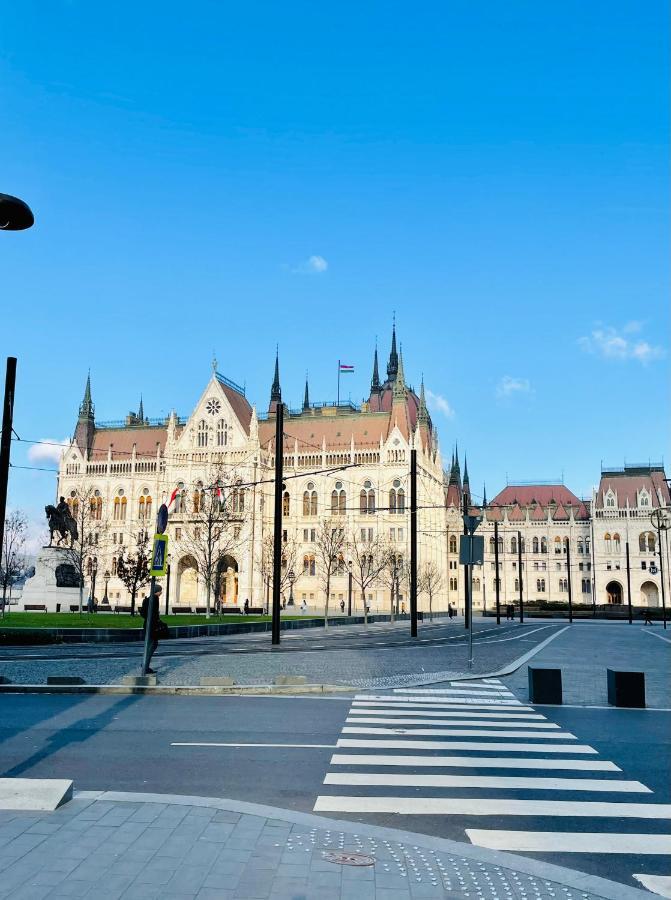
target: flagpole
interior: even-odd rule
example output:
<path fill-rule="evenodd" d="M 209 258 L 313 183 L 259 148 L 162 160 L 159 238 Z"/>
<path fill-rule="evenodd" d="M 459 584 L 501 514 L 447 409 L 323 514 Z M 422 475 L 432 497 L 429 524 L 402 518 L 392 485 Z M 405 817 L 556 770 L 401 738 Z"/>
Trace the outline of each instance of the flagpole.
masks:
<path fill-rule="evenodd" d="M 338 366 L 337 387 L 337 407 L 339 407 L 340 385 L 340 370 L 341 362 L 339 358 L 338 362 Z"/>

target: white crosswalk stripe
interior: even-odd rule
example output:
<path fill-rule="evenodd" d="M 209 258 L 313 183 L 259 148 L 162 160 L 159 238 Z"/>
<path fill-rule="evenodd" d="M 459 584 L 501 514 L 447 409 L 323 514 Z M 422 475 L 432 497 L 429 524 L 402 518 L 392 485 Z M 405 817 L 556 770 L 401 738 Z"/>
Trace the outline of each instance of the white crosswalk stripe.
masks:
<path fill-rule="evenodd" d="M 598 751 L 516 698 L 497 678 L 468 682 L 450 682 L 443 688 L 400 688 L 388 693 L 357 694 L 352 703 L 324 780 L 325 790 L 315 799 L 315 812 L 374 817 L 379 816 L 439 816 L 473 843 L 486 848 L 533 853 L 671 854 L 671 835 L 658 833 L 662 822 L 671 816 L 671 804 L 657 803 L 649 786 L 627 778 L 613 761 L 598 758 Z M 639 795 L 640 802 L 624 802 L 627 794 Z M 580 832 L 571 830 L 580 822 L 589 826 Z M 510 821 L 511 829 L 499 828 L 503 819 Z M 626 833 L 625 822 L 630 822 L 631 833 Z"/>

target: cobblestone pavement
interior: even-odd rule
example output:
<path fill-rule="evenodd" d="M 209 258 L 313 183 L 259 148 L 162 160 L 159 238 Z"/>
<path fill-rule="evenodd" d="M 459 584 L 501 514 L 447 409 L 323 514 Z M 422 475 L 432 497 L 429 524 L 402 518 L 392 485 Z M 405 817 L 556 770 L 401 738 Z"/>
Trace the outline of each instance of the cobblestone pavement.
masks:
<path fill-rule="evenodd" d="M 0 896 L 20 900 L 74 897 L 150 900 L 154 898 L 194 898 L 201 900 L 410 900 L 422 898 L 472 898 L 476 900 L 589 900 L 600 897 L 624 900 L 646 897 L 644 891 L 532 860 L 421 835 L 373 826 L 344 823 L 309 815 L 233 801 L 156 795 L 82 793 L 53 813 L 0 812 Z"/>
<path fill-rule="evenodd" d="M 170 654 L 157 652 L 153 662 L 162 685 L 197 685 L 204 676 L 231 676 L 239 684 L 270 683 L 278 675 L 304 675 L 309 683 L 332 683 L 349 684 L 357 688 L 393 687 L 433 682 L 473 674 L 483 674 L 507 665 L 563 628 L 564 624 L 538 623 L 515 627 L 496 636 L 496 625 L 485 623 L 474 641 L 476 652 L 474 667 L 469 671 L 463 626 L 454 625 L 444 639 L 428 644 L 421 635 L 431 635 L 431 630 L 422 631 L 417 644 L 385 647 L 385 633 L 373 632 L 369 643 L 355 649 L 339 646 L 349 638 L 344 627 L 311 638 L 309 650 L 297 649 L 281 653 L 257 652 L 240 640 L 216 639 L 207 642 L 207 653 L 192 652 L 183 641 L 184 655 L 176 654 L 174 645 L 170 645 Z M 78 675 L 89 684 L 108 684 L 121 683 L 123 675 L 138 673 L 141 650 L 138 645 L 136 658 L 125 656 L 117 658 L 62 658 L 67 649 L 58 648 L 51 659 L 22 659 L 18 651 L 13 658 L 0 661 L 0 674 L 16 684 L 44 684 L 48 675 Z M 25 656 L 45 655 L 45 648 L 26 648 Z M 320 652 L 327 647 L 338 646 L 338 652 Z"/>
<path fill-rule="evenodd" d="M 641 671 L 645 673 L 646 703 L 648 707 L 671 708 L 671 630 L 664 631 L 660 626 L 629 625 L 625 622 L 611 623 L 575 623 L 539 652 L 529 664 L 535 666 L 562 669 L 563 704 L 608 706 L 606 668 L 627 671 Z M 504 680 L 507 686 L 522 700 L 528 701 L 528 667 L 524 665 Z"/>

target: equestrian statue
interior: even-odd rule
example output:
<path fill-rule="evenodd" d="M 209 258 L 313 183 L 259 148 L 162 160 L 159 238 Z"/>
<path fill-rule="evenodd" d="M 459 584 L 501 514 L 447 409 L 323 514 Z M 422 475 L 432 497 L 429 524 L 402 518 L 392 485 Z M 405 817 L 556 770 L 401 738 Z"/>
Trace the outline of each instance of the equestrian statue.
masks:
<path fill-rule="evenodd" d="M 69 535 L 71 548 L 78 537 L 78 533 L 77 524 L 64 497 L 60 497 L 59 502 L 57 506 L 47 505 L 45 509 L 50 535 L 50 539 L 49 546 L 52 546 L 55 532 L 59 532 L 60 536 L 57 541 L 56 546 L 60 546 Z"/>

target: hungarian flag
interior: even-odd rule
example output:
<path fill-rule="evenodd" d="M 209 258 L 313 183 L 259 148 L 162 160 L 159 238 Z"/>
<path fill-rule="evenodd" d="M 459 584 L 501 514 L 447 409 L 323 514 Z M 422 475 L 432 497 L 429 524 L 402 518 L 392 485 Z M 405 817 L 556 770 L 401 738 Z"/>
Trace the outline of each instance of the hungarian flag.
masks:
<path fill-rule="evenodd" d="M 350 365 L 342 364 L 342 362 L 339 366 L 339 370 L 341 374 L 351 373 L 352 375 L 354 372 L 354 366 Z"/>
<path fill-rule="evenodd" d="M 170 497 L 169 501 L 167 505 L 169 509 L 173 503 L 176 497 L 179 492 L 179 487 L 176 487 L 172 493 Z"/>
<path fill-rule="evenodd" d="M 224 493 L 222 488 L 218 483 L 216 486 L 216 494 L 219 500 L 220 504 L 224 504 Z"/>

